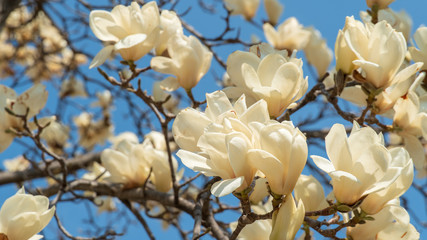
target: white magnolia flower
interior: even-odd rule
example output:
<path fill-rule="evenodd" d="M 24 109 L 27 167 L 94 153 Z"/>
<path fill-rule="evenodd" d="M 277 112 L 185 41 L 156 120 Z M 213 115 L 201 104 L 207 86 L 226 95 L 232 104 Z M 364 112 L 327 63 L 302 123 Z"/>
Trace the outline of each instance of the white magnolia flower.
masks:
<path fill-rule="evenodd" d="M 276 25 L 283 11 L 284 7 L 278 0 L 264 0 L 264 5 L 269 21 L 273 26 Z"/>
<path fill-rule="evenodd" d="M 12 128 L 18 130 L 22 130 L 23 126 L 23 122 L 20 118 L 13 116 L 5 111 L 4 109 L 7 108 L 13 112 L 14 114 L 23 116 L 26 115 L 28 120 L 34 117 L 45 105 L 47 101 L 48 93 L 45 88 L 42 84 L 35 84 L 35 85 L 23 93 L 18 97 L 14 90 L 4 85 L 0 85 L 0 152 L 3 152 L 12 142 L 15 136 L 11 133 L 7 133 L 8 129 Z"/>
<path fill-rule="evenodd" d="M 67 126 L 61 123 L 54 120 L 50 121 L 49 125 L 43 129 L 42 133 L 40 135 L 41 138 L 46 141 L 46 142 L 50 149 L 51 149 L 56 153 L 60 154 L 62 153 L 62 149 L 66 146 L 69 136 L 70 128 Z"/>
<path fill-rule="evenodd" d="M 49 199 L 44 196 L 35 196 L 28 194 L 26 194 L 24 188 L 21 188 L 16 194 L 6 200 L 3 204 L 0 210 L 0 239 L 17 240 L 37 240 L 44 237 L 41 235 L 35 235 L 39 232 L 49 223 L 55 212 L 55 207 L 49 208 Z"/>
<path fill-rule="evenodd" d="M 237 238 L 239 240 L 269 240 L 269 236 L 272 230 L 272 219 L 266 219 L 264 220 L 258 220 L 251 224 L 245 226 L 239 234 Z M 254 213 L 259 214 L 266 214 L 272 210 L 272 205 L 271 201 L 267 201 L 264 205 L 258 204 L 260 205 L 252 205 L 251 207 Z M 231 222 L 230 225 L 231 230 L 234 231 L 239 223 L 237 222 Z"/>
<path fill-rule="evenodd" d="M 269 23 L 265 23 L 263 26 L 264 33 L 267 41 L 277 49 L 283 50 L 286 49 L 290 51 L 297 49 L 297 50 L 302 49 L 306 46 L 309 41 L 310 37 L 310 32 L 304 29 L 302 25 L 301 25 L 295 17 L 289 18 L 278 26 L 276 31 L 273 26 Z"/>
<path fill-rule="evenodd" d="M 329 133 L 325 139 L 326 150 L 330 161 L 320 156 L 311 156 L 317 166 L 328 174 L 332 179 L 333 191 L 336 198 L 340 203 L 352 205 L 358 201 L 361 197 L 381 191 L 390 187 L 400 176 L 404 178 L 412 179 L 412 175 L 406 176 L 400 174 L 411 161 L 408 155 L 391 152 L 384 147 L 384 141 L 382 133 L 376 134 L 374 130 L 370 127 L 360 128 L 358 124 L 354 122 L 353 128 L 348 139 L 346 133 L 344 126 L 340 124 L 334 124 Z"/>
<path fill-rule="evenodd" d="M 294 189 L 294 194 L 297 201 L 301 200 L 303 203 L 306 211 L 315 211 L 323 209 L 329 206 L 326 200 L 322 185 L 320 183 L 316 178 L 311 175 L 310 176 L 304 175 L 300 175 Z"/>
<path fill-rule="evenodd" d="M 357 66 L 360 67 L 367 83 L 373 88 L 378 89 L 380 88 L 385 89 L 390 86 L 405 81 L 410 81 L 412 75 L 421 68 L 420 64 L 414 64 L 398 72 L 405 58 L 407 49 L 406 45 L 406 41 L 402 33 L 398 32 L 394 29 L 386 21 L 382 21 L 374 25 L 370 23 L 363 24 L 352 17 L 347 17 L 346 22 L 346 26 L 343 32 L 345 40 L 348 46 L 358 58 L 352 62 Z"/>
<path fill-rule="evenodd" d="M 104 109 L 108 109 L 111 106 L 113 99 L 111 92 L 109 90 L 105 90 L 101 92 L 96 92 L 96 96 L 98 100 L 98 101 L 92 103 L 91 106 L 94 107 L 98 106 Z"/>
<path fill-rule="evenodd" d="M 258 136 L 259 145 L 259 149 L 253 149 L 249 150 L 249 161 L 252 166 L 264 173 L 268 181 L 271 191 L 276 194 L 285 195 L 290 194 L 293 190 L 298 179 L 307 161 L 308 149 L 305 136 L 299 129 L 294 127 L 291 121 L 285 121 L 281 123 L 275 121 L 271 121 L 266 124 L 258 123 L 251 123 L 253 128 L 256 129 L 256 136 Z"/>
<path fill-rule="evenodd" d="M 225 5 L 228 10 L 231 11 L 231 15 L 240 15 L 244 16 L 246 20 L 251 20 L 255 15 L 259 5 L 260 1 L 261 0 L 224 0 Z"/>
<path fill-rule="evenodd" d="M 229 87 L 224 90 L 230 98 L 237 98 L 244 94 L 246 95 L 248 106 L 261 99 L 267 101 L 270 116 L 277 117 L 281 115 L 286 109 L 296 106 L 295 102 L 305 94 L 308 86 L 308 80 L 303 75 L 301 59 L 283 57 L 282 52 L 276 53 L 271 53 L 263 57 L 263 50 L 257 46 L 253 46 L 251 50 L 251 52 L 236 51 L 229 56 L 227 62 L 227 72 L 231 80 L 235 87 Z M 252 49 L 260 49 L 257 51 Z"/>
<path fill-rule="evenodd" d="M 387 6 L 393 2 L 395 1 L 393 0 L 366 0 L 367 5 L 371 8 L 376 5 L 379 9 L 383 9 L 389 7 Z"/>
<path fill-rule="evenodd" d="M 61 98 L 68 97 L 87 97 L 87 95 L 86 91 L 84 87 L 84 83 L 81 81 L 73 77 L 62 82 L 60 92 L 59 94 Z"/>
<path fill-rule="evenodd" d="M 295 239 L 295 236 L 304 221 L 305 211 L 303 202 L 300 199 L 298 202 L 298 206 L 296 206 L 295 201 L 291 193 L 285 197 L 278 211 L 273 212 L 272 225 L 272 231 L 270 235 L 270 240 L 290 240 Z"/>
<path fill-rule="evenodd" d="M 161 150 L 156 149 L 150 141 L 145 141 L 141 144 L 137 144 L 125 139 L 117 144 L 116 149 L 107 149 L 102 152 L 101 157 L 102 164 L 108 171 L 110 175 L 106 180 L 111 182 L 124 184 L 127 187 L 141 186 L 146 182 L 151 170 L 151 175 L 150 179 L 158 191 L 166 192 L 170 190 L 172 186 L 171 174 L 169 166 L 168 156 L 166 152 Z M 172 158 L 173 162 L 174 172 L 177 168 L 177 163 L 174 157 Z"/>
<path fill-rule="evenodd" d="M 114 130 L 114 126 L 108 121 L 105 120 L 108 119 L 108 116 L 103 116 L 105 117 L 95 121 L 93 120 L 93 116 L 87 112 L 83 112 L 78 116 L 73 119 L 75 125 L 77 126 L 79 134 L 79 145 L 87 149 L 91 149 L 97 144 L 104 144 L 106 140 L 112 136 Z"/>
<path fill-rule="evenodd" d="M 100 10 L 91 11 L 89 18 L 89 24 L 95 36 L 107 44 L 95 57 L 90 64 L 90 68 L 97 67 L 103 64 L 113 52 L 118 52 L 124 60 L 130 60 L 134 61 L 138 60 L 154 48 L 159 37 L 160 29 L 160 20 L 159 11 L 156 2 L 152 1 L 140 7 L 137 2 L 132 2 L 130 6 L 116 5 L 111 12 Z"/>
<path fill-rule="evenodd" d="M 378 11 L 378 21 L 383 21 L 384 19 L 388 23 L 397 31 L 402 33 L 407 41 L 409 41 L 411 32 L 412 22 L 412 21 L 409 15 L 404 11 L 396 12 L 390 8 L 385 8 L 387 9 L 382 9 Z M 372 17 L 367 12 L 363 11 L 361 13 L 360 11 L 360 16 L 364 23 L 370 23 L 372 19 Z"/>
<path fill-rule="evenodd" d="M 355 240 L 375 240 L 379 239 L 396 240 L 416 240 L 420 239 L 420 235 L 414 227 L 410 222 L 410 218 L 408 213 L 403 207 L 399 206 L 398 201 L 390 201 L 381 211 L 371 216 L 375 219 L 372 221 L 368 221 L 364 224 L 359 224 L 354 227 L 347 228 L 347 236 L 351 236 Z"/>
<path fill-rule="evenodd" d="M 165 50 L 167 50 L 168 42 L 170 38 L 177 34 L 182 35 L 183 35 L 183 28 L 181 22 L 179 18 L 174 11 L 162 10 L 160 17 L 160 32 L 159 39 L 155 47 L 156 55 L 162 55 Z"/>
<path fill-rule="evenodd" d="M 207 94 L 207 107 L 205 113 L 199 112 L 191 108 L 182 111 L 177 117 L 173 125 L 173 132 L 176 142 L 182 149 L 177 153 L 184 165 L 195 171 L 201 172 L 207 176 L 220 176 L 222 180 L 212 185 L 211 192 L 216 196 L 223 196 L 235 191 L 239 192 L 247 188 L 251 185 L 256 170 L 248 164 L 248 151 L 256 145 L 256 143 L 248 124 L 255 122 L 263 123 L 269 120 L 266 103 L 264 101 L 260 101 L 248 108 L 246 107 L 244 95 L 232 106 L 224 92 L 218 91 L 211 94 Z"/>
<path fill-rule="evenodd" d="M 427 27 L 421 26 L 416 31 L 413 37 L 414 37 L 415 42 L 417 45 L 418 49 L 414 47 L 409 47 L 409 51 L 413 60 L 416 62 L 423 62 L 424 64 L 422 68 L 422 70 L 427 70 Z"/>
<path fill-rule="evenodd" d="M 317 72 L 319 78 L 323 76 L 326 72 L 332 60 L 332 52 L 327 45 L 325 39 L 323 39 L 319 31 L 311 27 L 307 28 L 307 30 L 311 32 L 309 40 L 307 44 L 304 48 L 304 52 L 306 56 L 308 63 L 312 65 L 316 68 Z"/>
<path fill-rule="evenodd" d="M 181 34 L 176 34 L 169 39 L 167 50 L 170 57 L 157 56 L 151 59 L 151 67 L 158 72 L 174 75 L 175 77 L 169 77 L 162 81 L 162 87 L 166 90 L 173 91 L 181 87 L 188 91 L 195 87 L 200 80 L 206 73 L 209 70 L 213 54 L 205 46 L 201 44 L 199 40 L 193 36 L 188 37 Z"/>
<path fill-rule="evenodd" d="M 21 155 L 11 159 L 5 160 L 4 159 L 3 164 L 6 170 L 10 172 L 14 172 L 23 171 L 29 168 L 31 165 L 29 161 Z"/>

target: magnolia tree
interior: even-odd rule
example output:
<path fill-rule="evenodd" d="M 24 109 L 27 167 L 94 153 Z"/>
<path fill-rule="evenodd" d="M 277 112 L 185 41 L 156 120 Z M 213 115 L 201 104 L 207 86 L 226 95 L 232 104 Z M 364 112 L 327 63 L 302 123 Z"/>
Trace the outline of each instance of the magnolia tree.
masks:
<path fill-rule="evenodd" d="M 427 165 L 427 27 L 419 27 L 412 36 L 410 15 L 389 8 L 390 0 L 368 0 L 359 17 L 349 16 L 342 20 L 342 28 L 337 30 L 334 53 L 316 28 L 301 25 L 294 16 L 281 22 L 284 6 L 278 0 L 264 0 L 262 11 L 259 0 L 118 2 L 52 1 L 28 0 L 3 2 L 0 38 L 0 149 L 4 170 L 0 172 L 1 197 L 0 224 L 0 240 L 53 239 L 167 238 L 175 234 L 183 239 L 325 239 L 421 239 L 420 232 L 425 231 L 425 212 Z M 196 28 L 204 24 L 186 20 L 193 13 L 198 20 L 215 22 L 215 29 Z M 249 39 L 247 32 L 252 30 L 265 34 Z M 160 223 L 170 230 L 161 230 Z M 411 195 L 403 195 L 411 188 Z M 253 18 L 260 13 L 264 18 Z"/>

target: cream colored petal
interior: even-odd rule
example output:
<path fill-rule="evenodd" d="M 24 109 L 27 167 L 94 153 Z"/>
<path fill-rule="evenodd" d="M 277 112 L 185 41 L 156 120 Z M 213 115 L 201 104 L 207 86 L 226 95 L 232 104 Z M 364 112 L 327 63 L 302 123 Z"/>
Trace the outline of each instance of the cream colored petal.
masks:
<path fill-rule="evenodd" d="M 180 150 L 177 152 L 177 156 L 181 159 L 181 162 L 187 167 L 193 170 L 194 171 L 199 171 L 203 173 L 208 176 L 217 176 L 217 174 L 213 168 L 212 170 L 212 165 L 210 164 L 208 159 L 198 154 L 194 153 L 184 150 Z"/>
<path fill-rule="evenodd" d="M 217 197 L 221 197 L 227 195 L 231 193 L 242 185 L 244 181 L 244 177 L 242 176 L 240 177 L 230 179 L 222 180 L 214 183 L 211 188 L 211 193 Z"/>
<path fill-rule="evenodd" d="M 242 74 L 242 64 L 244 63 L 248 64 L 253 67 L 251 68 L 257 69 L 259 64 L 260 60 L 255 54 L 248 52 L 238 51 L 236 51 L 229 55 L 229 56 L 227 60 L 227 72 L 230 77 L 231 81 L 238 87 L 242 87 L 246 86 L 245 81 Z"/>
<path fill-rule="evenodd" d="M 236 176 L 244 176 L 247 183 L 251 184 L 253 176 L 255 171 L 249 164 L 247 160 L 247 153 L 250 148 L 250 144 L 245 138 L 247 137 L 242 133 L 238 132 L 234 132 L 227 135 L 225 140 L 227 144 L 227 149 L 229 161 L 232 168 Z"/>
<path fill-rule="evenodd" d="M 239 118 L 243 123 L 248 124 L 251 122 L 255 122 L 264 123 L 270 120 L 269 114 L 268 111 L 267 104 L 264 100 L 260 100 L 254 104 L 247 109 Z"/>
<path fill-rule="evenodd" d="M 171 76 L 169 76 L 160 82 L 160 88 L 164 90 L 169 92 L 177 90 L 180 86 L 179 82 L 178 81 L 175 77 Z"/>
<path fill-rule="evenodd" d="M 351 205 L 361 198 L 363 193 L 362 184 L 355 176 L 350 173 L 342 171 L 334 171 L 329 173 L 329 175 L 332 179 L 333 191 L 336 198 L 339 202 Z"/>
<path fill-rule="evenodd" d="M 272 45 L 277 48 L 279 44 L 278 41 L 278 34 L 277 32 L 271 24 L 267 23 L 266 22 L 263 26 L 264 34 L 268 42 Z"/>
<path fill-rule="evenodd" d="M 15 104 L 21 104 L 24 106 L 29 108 L 29 111 L 27 117 L 29 119 L 33 117 L 41 111 L 44 107 L 47 101 L 48 95 L 48 93 L 44 85 L 37 83 L 29 89 L 20 95 L 16 100 Z M 20 114 L 26 114 L 24 113 L 17 113 Z"/>
<path fill-rule="evenodd" d="M 115 46 L 115 50 L 118 50 L 131 48 L 145 41 L 147 37 L 147 35 L 145 34 L 140 34 L 142 33 L 138 34 L 129 35 L 124 38 L 119 40 L 114 46 Z"/>
<path fill-rule="evenodd" d="M 174 121 L 172 128 L 172 132 L 175 140 L 179 147 L 185 150 L 196 152 L 200 150 L 197 146 L 197 143 L 200 137 L 203 133 L 205 128 L 212 122 L 206 115 L 201 113 L 196 110 L 191 108 L 188 108 L 183 110 L 179 113 Z"/>
<path fill-rule="evenodd" d="M 282 13 L 284 8 L 282 4 L 280 4 L 280 2 L 276 0 L 264 0 L 265 10 L 266 10 L 269 21 L 271 23 L 274 25 L 277 24 L 278 21 Z"/>
<path fill-rule="evenodd" d="M 248 159 L 250 164 L 255 168 L 259 170 L 265 174 L 267 179 L 268 179 L 269 185 L 272 191 L 277 194 L 285 194 L 283 191 L 284 166 L 276 157 L 269 153 L 265 151 L 257 149 L 253 149 L 248 151 Z"/>
<path fill-rule="evenodd" d="M 287 63 L 287 61 L 284 57 L 277 53 L 273 53 L 275 54 L 269 54 L 262 59 L 259 65 L 257 70 L 257 74 L 259 77 L 263 86 L 273 86 L 273 80 L 275 76 L 276 72 L 283 64 Z"/>
<path fill-rule="evenodd" d="M 336 170 L 332 162 L 325 158 L 319 156 L 313 155 L 309 156 L 311 157 L 313 161 L 316 165 L 318 167 L 325 172 L 329 174 L 329 173 L 334 171 Z"/>
<path fill-rule="evenodd" d="M 152 58 L 150 65 L 153 69 L 154 70 L 161 73 L 170 74 L 176 75 L 178 71 L 178 67 L 175 61 L 170 58 L 165 57 L 161 56 L 157 56 L 157 57 Z"/>
<path fill-rule="evenodd" d="M 95 36 L 102 41 L 111 41 L 115 42 L 117 41 L 125 34 L 123 28 L 121 33 L 117 35 L 118 31 L 118 30 L 114 28 L 118 27 L 113 17 L 109 12 L 101 10 L 95 10 L 90 12 L 89 21 L 90 28 L 91 28 Z M 115 30 L 111 31 L 112 27 L 113 29 Z"/>
<path fill-rule="evenodd" d="M 232 110 L 233 108 L 225 93 L 221 91 L 215 91 L 215 92 L 208 94 L 206 94 L 207 107 L 205 112 L 208 118 L 209 118 L 213 121 L 217 119 L 217 117 L 224 113 Z"/>
<path fill-rule="evenodd" d="M 101 160 L 102 164 L 110 173 L 111 174 L 110 181 L 120 183 L 126 183 L 127 180 L 133 175 L 132 173 L 134 170 L 130 167 L 129 158 L 129 157 L 120 152 L 113 150 L 109 149 L 105 149 L 101 154 Z"/>
<path fill-rule="evenodd" d="M 101 65 L 110 57 L 114 50 L 114 45 L 108 45 L 99 51 L 92 61 L 89 67 L 89 69 L 100 66 Z"/>
<path fill-rule="evenodd" d="M 279 209 L 279 210 L 273 213 L 273 220 L 272 231 L 270 235 L 270 240 L 290 240 L 295 239 L 296 234 L 300 228 L 303 222 L 305 213 L 304 205 L 301 200 L 298 203 L 298 207 L 297 207 L 293 198 L 291 194 L 287 195 Z"/>
<path fill-rule="evenodd" d="M 336 170 L 341 170 L 347 172 L 351 172 L 354 163 L 350 151 L 349 143 L 347 140 L 347 136 L 345 128 L 342 124 L 334 124 L 330 130 L 328 134 L 325 139 L 325 144 L 327 153 L 329 158 L 333 164 Z"/>

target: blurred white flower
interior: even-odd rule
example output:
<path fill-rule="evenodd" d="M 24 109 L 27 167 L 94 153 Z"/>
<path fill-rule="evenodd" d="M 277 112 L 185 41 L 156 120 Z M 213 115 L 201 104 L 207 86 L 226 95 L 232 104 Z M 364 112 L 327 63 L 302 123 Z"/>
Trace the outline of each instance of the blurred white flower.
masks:
<path fill-rule="evenodd" d="M 266 12 L 268 17 L 269 23 L 271 23 L 273 26 L 276 25 L 283 11 L 284 7 L 278 0 L 264 0 L 264 4 Z"/>
<path fill-rule="evenodd" d="M 212 57 L 212 53 L 205 46 L 201 44 L 199 40 L 193 36 L 188 37 L 181 34 L 176 34 L 169 39 L 167 49 L 170 57 L 157 56 L 151 59 L 151 67 L 156 71 L 161 73 L 174 75 L 175 77 L 170 76 L 163 80 L 161 84 L 164 89 L 168 91 L 173 91 L 181 87 L 188 91 L 195 87 L 200 80 L 210 68 Z"/>
<path fill-rule="evenodd" d="M 397 240 L 413 240 L 420 239 L 420 235 L 414 227 L 414 226 L 410 224 L 410 218 L 408 213 L 403 207 L 399 206 L 398 201 L 394 200 L 387 204 L 381 211 L 371 216 L 375 219 L 372 221 L 368 221 L 364 224 L 359 224 L 354 227 L 347 228 L 347 236 L 351 237 L 355 240 L 374 240 L 378 239 Z"/>
<path fill-rule="evenodd" d="M 378 21 L 382 21 L 384 20 L 392 26 L 396 31 L 401 32 L 404 36 L 407 42 L 410 40 L 411 29 L 412 25 L 412 21 L 409 15 L 404 11 L 396 12 L 390 8 L 385 8 L 387 9 L 382 9 L 378 11 Z M 372 18 L 367 12 L 361 10 L 360 15 L 361 18 L 365 24 L 371 22 Z"/>
<path fill-rule="evenodd" d="M 304 29 L 302 25 L 298 21 L 295 17 L 289 18 L 278 26 L 276 31 L 273 26 L 269 23 L 265 23 L 263 26 L 264 33 L 267 41 L 277 49 L 291 51 L 296 49 L 297 50 L 303 49 L 309 41 L 310 37 L 310 31 Z"/>
<path fill-rule="evenodd" d="M 367 6 L 371 8 L 376 5 L 379 9 L 383 9 L 389 7 L 387 6 L 393 2 L 395 1 L 393 0 L 366 0 Z"/>
<path fill-rule="evenodd" d="M 49 208 L 49 198 L 40 195 L 36 196 L 26 194 L 23 186 L 16 194 L 6 200 L 3 204 L 0 210 L 0 239 L 17 240 L 25 240 L 29 239 L 34 240 L 43 238 L 43 235 L 35 235 L 48 225 L 55 212 L 55 207 Z"/>
<path fill-rule="evenodd" d="M 18 97 L 14 90 L 4 85 L 0 85 L 0 152 L 3 152 L 12 142 L 15 137 L 13 133 L 6 132 L 11 128 L 20 131 L 23 127 L 24 123 L 22 119 L 11 115 L 4 110 L 6 108 L 12 111 L 15 115 L 26 116 L 27 120 L 33 118 L 45 105 L 47 101 L 48 93 L 45 88 L 42 84 L 35 84 L 29 89 L 23 93 Z"/>
<path fill-rule="evenodd" d="M 311 32 L 309 40 L 307 44 L 304 48 L 304 52 L 306 56 L 308 63 L 315 67 L 319 78 L 323 76 L 326 72 L 332 60 L 332 52 L 327 45 L 325 39 L 323 39 L 320 32 L 312 27 L 307 28 L 307 30 Z"/>
<path fill-rule="evenodd" d="M 31 165 L 29 161 L 21 155 L 11 159 L 5 160 L 4 159 L 3 164 L 6 170 L 10 172 L 14 172 L 23 171 L 29 168 Z"/>
<path fill-rule="evenodd" d="M 130 60 L 134 61 L 138 60 L 149 52 L 154 48 L 159 37 L 160 29 L 160 20 L 159 11 L 156 2 L 152 1 L 140 7 L 137 2 L 132 2 L 130 6 L 116 5 L 111 12 L 100 10 L 91 11 L 89 18 L 89 24 L 95 36 L 107 45 L 95 56 L 90 65 L 90 68 L 97 67 L 103 64 L 113 52 L 118 52 L 124 60 Z"/>
<path fill-rule="evenodd" d="M 240 15 L 244 16 L 246 20 L 251 20 L 255 15 L 259 5 L 260 1 L 261 0 L 224 0 L 225 5 L 228 10 L 231 11 L 231 15 Z"/>
<path fill-rule="evenodd" d="M 414 47 L 409 47 L 409 51 L 413 60 L 416 62 L 423 62 L 424 64 L 422 68 L 422 70 L 427 70 L 427 27 L 423 26 L 420 26 L 416 31 L 413 37 L 418 48 Z"/>
<path fill-rule="evenodd" d="M 67 141 L 69 137 L 70 128 L 67 126 L 54 120 L 50 121 L 49 125 L 43 129 L 42 133 L 40 135 L 41 138 L 46 141 L 46 143 L 52 151 L 53 151 L 58 154 L 62 154 L 63 150 L 67 143 Z"/>
<path fill-rule="evenodd" d="M 60 93 L 59 94 L 61 98 L 68 97 L 87 97 L 87 95 L 83 82 L 73 77 L 63 81 L 61 85 Z"/>

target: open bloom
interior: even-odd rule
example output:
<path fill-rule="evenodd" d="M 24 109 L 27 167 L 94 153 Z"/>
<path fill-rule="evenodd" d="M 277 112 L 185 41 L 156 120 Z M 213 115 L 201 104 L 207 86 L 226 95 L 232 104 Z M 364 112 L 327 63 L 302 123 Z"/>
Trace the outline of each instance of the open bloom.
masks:
<path fill-rule="evenodd" d="M 414 35 L 414 40 L 418 47 L 418 49 L 414 47 L 409 47 L 409 51 L 413 60 L 417 62 L 423 62 L 424 64 L 422 68 L 422 70 L 427 70 L 427 27 L 419 27 L 416 31 Z"/>
<path fill-rule="evenodd" d="M 404 240 L 411 240 L 420 239 L 420 235 L 412 224 L 410 224 L 410 219 L 409 215 L 405 209 L 399 205 L 398 199 L 390 201 L 381 211 L 371 216 L 375 219 L 372 221 L 368 221 L 364 224 L 359 224 L 354 227 L 347 228 L 347 236 L 351 236 L 355 240 L 372 240 L 381 239 Z"/>
<path fill-rule="evenodd" d="M 35 84 L 35 85 L 23 93 L 19 96 L 17 96 L 14 90 L 4 85 L 0 85 L 0 152 L 4 151 L 12 142 L 15 136 L 14 134 L 5 132 L 9 129 L 12 128 L 18 131 L 22 129 L 24 123 L 23 123 L 22 119 L 11 115 L 3 109 L 7 108 L 12 111 L 14 114 L 22 116 L 26 115 L 27 120 L 32 118 L 39 113 L 41 109 L 45 106 L 47 99 L 48 93 L 45 88 L 42 84 Z"/>
<path fill-rule="evenodd" d="M 289 59 L 281 54 L 282 52 L 266 54 L 263 58 L 261 46 L 252 46 L 251 52 L 236 51 L 229 56 L 227 62 L 227 72 L 231 80 L 235 86 L 224 89 L 228 96 L 232 98 L 236 98 L 245 93 L 249 105 L 263 98 L 267 103 L 270 116 L 274 117 L 278 117 L 287 109 L 295 106 L 295 102 L 305 94 L 308 86 L 308 80 L 303 75 L 301 59 L 291 58 Z M 254 51 L 257 48 L 261 50 Z"/>
<path fill-rule="evenodd" d="M 384 20 L 374 25 L 370 23 L 363 24 L 352 17 L 347 17 L 345 29 L 343 32 L 345 40 L 348 46 L 358 58 L 352 62 L 357 66 L 360 67 L 365 77 L 367 83 L 376 89 L 380 88 L 384 89 L 400 81 L 404 81 L 410 78 L 417 70 L 417 65 L 412 65 L 402 71 L 406 74 L 397 78 L 397 74 L 404 60 L 407 49 L 406 45 L 406 41 L 402 33 L 398 32 L 389 24 Z"/>
<path fill-rule="evenodd" d="M 299 199 L 298 206 L 296 206 L 295 201 L 291 193 L 285 197 L 285 198 L 280 207 L 279 210 L 273 213 L 272 222 L 272 231 L 270 235 L 270 240 L 290 240 L 295 239 L 295 236 L 303 222 L 304 218 L 305 211 L 303 202 Z"/>
<path fill-rule="evenodd" d="M 13 240 L 36 240 L 44 237 L 41 235 L 35 235 L 39 232 L 49 223 L 55 212 L 55 207 L 49 208 L 49 199 L 44 196 L 35 196 L 28 194 L 26 194 L 24 188 L 21 188 L 16 194 L 5 201 L 0 210 L 0 239 Z"/>
<path fill-rule="evenodd" d="M 153 1 L 146 4 L 141 8 L 136 2 L 132 2 L 130 6 L 116 5 L 111 12 L 100 10 L 95 10 L 90 13 L 89 20 L 89 24 L 95 36 L 107 45 L 98 53 L 90 64 L 90 68 L 97 67 L 103 64 L 110 55 L 114 52 L 118 52 L 124 60 L 129 60 L 136 61 L 153 49 L 159 37 L 159 26 L 160 22 L 159 11 L 156 2 Z"/>
<path fill-rule="evenodd" d="M 206 73 L 209 70 L 213 54 L 193 36 L 188 37 L 181 34 L 176 34 L 169 39 L 168 46 L 167 48 L 170 58 L 161 56 L 154 57 L 151 61 L 151 67 L 158 72 L 174 75 L 175 77 L 169 77 L 162 81 L 162 87 L 166 90 L 173 91 L 181 87 L 188 91 L 195 87 L 200 80 Z"/>
<path fill-rule="evenodd" d="M 310 32 L 304 29 L 302 25 L 301 25 L 295 17 L 289 18 L 278 26 L 276 31 L 273 26 L 269 23 L 265 23 L 263 26 L 264 33 L 266 38 L 268 42 L 276 48 L 281 50 L 286 49 L 291 51 L 296 49 L 297 50 L 304 48 L 307 44 L 309 40 L 310 36 Z"/>
<path fill-rule="evenodd" d="M 182 149 L 177 153 L 184 165 L 207 176 L 220 176 L 222 180 L 212 185 L 211 192 L 216 196 L 223 196 L 235 191 L 239 192 L 247 188 L 251 185 L 256 170 L 248 163 L 248 151 L 256 145 L 256 140 L 252 134 L 248 124 L 256 122 L 262 123 L 269 120 L 266 103 L 262 100 L 248 108 L 246 107 L 244 95 L 232 106 L 224 92 L 218 91 L 211 94 L 207 94 L 207 106 L 205 114 L 191 109 L 183 110 L 177 117 L 173 125 L 173 133 L 177 143 Z M 185 121 L 191 119 L 190 123 Z M 189 128 L 189 124 L 194 125 Z"/>
<path fill-rule="evenodd" d="M 361 197 L 384 190 L 392 185 L 400 176 L 404 167 L 411 161 L 407 154 L 396 154 L 387 150 L 384 146 L 384 141 L 382 133 L 378 134 L 370 127 L 360 128 L 355 121 L 353 128 L 349 137 L 347 138 L 346 131 L 343 125 L 339 124 L 334 124 L 325 139 L 326 150 L 330 161 L 320 156 L 311 156 L 317 166 L 328 174 L 332 179 L 333 191 L 337 200 L 341 203 L 352 205 L 358 201 Z M 403 178 L 412 178 L 413 176 L 408 176 L 402 175 Z M 403 164 L 393 164 L 400 161 Z"/>
<path fill-rule="evenodd" d="M 402 33 L 407 41 L 409 41 L 411 32 L 412 22 L 412 21 L 409 15 L 404 11 L 396 12 L 390 8 L 385 8 L 387 9 L 382 9 L 378 11 L 378 21 L 382 21 L 384 20 L 388 22 L 395 30 Z M 372 19 L 371 15 L 369 15 L 369 13 L 365 11 L 361 11 L 360 14 L 361 19 L 366 23 L 370 23 Z"/>
<path fill-rule="evenodd" d="M 224 0 L 225 5 L 227 9 L 231 11 L 231 15 L 241 15 L 245 17 L 245 19 L 249 20 L 253 18 L 255 15 L 259 5 L 260 0 Z"/>
<path fill-rule="evenodd" d="M 116 149 L 107 149 L 102 152 L 101 157 L 102 164 L 108 171 L 111 175 L 106 180 L 116 183 L 123 183 L 126 187 L 141 186 L 146 182 L 151 170 L 152 171 L 150 179 L 158 191 L 166 192 L 170 190 L 172 186 L 171 174 L 169 165 L 168 156 L 165 151 L 157 149 L 150 139 L 146 139 L 142 144 L 135 143 L 127 138 L 125 138 L 116 144 Z M 177 169 L 177 162 L 173 157 L 172 159 L 174 171 Z"/>
<path fill-rule="evenodd" d="M 271 191 L 277 194 L 283 195 L 291 193 L 306 163 L 308 151 L 306 140 L 306 138 L 301 131 L 293 126 L 292 122 L 285 121 L 281 123 L 271 121 L 266 124 L 252 123 L 253 129 L 257 129 L 256 131 L 259 138 L 259 149 L 253 149 L 249 150 L 249 158 L 250 164 L 264 173 L 268 181 Z"/>

